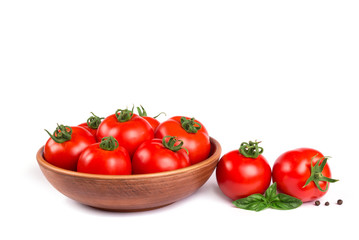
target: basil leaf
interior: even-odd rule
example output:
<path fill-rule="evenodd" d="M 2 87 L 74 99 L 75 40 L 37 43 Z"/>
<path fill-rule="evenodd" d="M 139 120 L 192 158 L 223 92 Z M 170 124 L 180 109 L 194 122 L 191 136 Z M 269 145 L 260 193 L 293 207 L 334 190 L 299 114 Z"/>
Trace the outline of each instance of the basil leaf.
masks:
<path fill-rule="evenodd" d="M 270 205 L 271 208 L 282 210 L 288 210 L 296 208 L 302 205 L 302 201 L 301 200 L 291 196 L 282 193 L 278 193 L 280 194 L 277 194 L 277 198 L 276 200 L 271 202 Z"/>
<path fill-rule="evenodd" d="M 281 193 L 277 193 L 277 184 L 273 183 L 266 191 L 264 195 L 260 194 L 254 194 L 244 198 L 233 201 L 234 205 L 239 208 L 248 210 L 259 211 L 263 210 L 267 208 L 271 208 L 281 210 L 287 210 L 296 208 L 302 205 L 302 201 L 294 197 Z"/>
<path fill-rule="evenodd" d="M 259 194 L 254 194 L 244 198 L 233 201 L 233 204 L 237 207 L 243 209 L 255 211 L 260 211 L 268 207 L 268 204 L 266 199 L 263 195 Z"/>
<path fill-rule="evenodd" d="M 276 198 L 277 194 L 277 185 L 278 184 L 274 183 L 265 191 L 265 198 L 268 199 L 266 200 L 270 202 L 272 201 Z"/>

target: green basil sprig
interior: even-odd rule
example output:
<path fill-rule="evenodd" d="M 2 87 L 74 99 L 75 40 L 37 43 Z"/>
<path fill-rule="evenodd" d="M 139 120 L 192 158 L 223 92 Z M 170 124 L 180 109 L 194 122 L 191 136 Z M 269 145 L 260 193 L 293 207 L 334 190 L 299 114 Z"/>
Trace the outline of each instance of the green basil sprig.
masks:
<path fill-rule="evenodd" d="M 302 201 L 294 197 L 281 193 L 277 193 L 277 184 L 273 183 L 266 191 L 264 195 L 260 194 L 254 194 L 244 198 L 233 201 L 233 204 L 237 207 L 243 209 L 255 211 L 259 211 L 263 210 L 267 208 L 271 208 L 281 210 L 288 210 L 296 208 L 302 205 Z"/>

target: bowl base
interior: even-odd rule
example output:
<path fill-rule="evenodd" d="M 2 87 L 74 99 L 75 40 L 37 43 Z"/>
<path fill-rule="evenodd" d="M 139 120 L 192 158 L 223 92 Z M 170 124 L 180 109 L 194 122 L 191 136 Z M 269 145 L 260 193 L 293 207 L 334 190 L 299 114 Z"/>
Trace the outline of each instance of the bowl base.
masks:
<path fill-rule="evenodd" d="M 173 203 L 168 203 L 170 204 L 167 204 L 150 208 L 138 209 L 117 209 L 105 208 L 97 207 L 93 206 L 85 205 L 84 206 L 90 207 L 98 210 L 110 212 L 140 212 L 153 210 L 165 207 L 172 204 Z"/>

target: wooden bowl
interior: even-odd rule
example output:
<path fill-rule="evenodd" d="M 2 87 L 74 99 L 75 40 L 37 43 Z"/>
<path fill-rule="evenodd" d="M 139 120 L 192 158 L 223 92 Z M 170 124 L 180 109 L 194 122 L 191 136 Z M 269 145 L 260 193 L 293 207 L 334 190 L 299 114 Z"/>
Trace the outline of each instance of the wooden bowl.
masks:
<path fill-rule="evenodd" d="M 105 175 L 82 173 L 68 170 L 57 167 L 47 162 L 43 157 L 43 147 L 41 147 L 37 153 L 37 161 L 41 170 L 47 179 L 59 192 L 76 201 L 89 206 L 106 210 L 115 211 L 140 211 L 153 209 L 165 206 L 191 195 L 207 181 L 215 169 L 221 153 L 221 146 L 215 139 L 211 138 L 211 152 L 209 158 L 201 162 L 188 167 L 176 170 L 164 172 L 147 174 L 127 175 Z"/>

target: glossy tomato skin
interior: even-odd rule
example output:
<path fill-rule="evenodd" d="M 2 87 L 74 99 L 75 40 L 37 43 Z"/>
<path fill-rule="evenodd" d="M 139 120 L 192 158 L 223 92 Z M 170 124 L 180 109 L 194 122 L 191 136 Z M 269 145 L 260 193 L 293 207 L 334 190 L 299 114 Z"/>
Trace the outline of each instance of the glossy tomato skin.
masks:
<path fill-rule="evenodd" d="M 270 185 L 271 177 L 271 170 L 270 166 L 265 158 L 261 154 L 256 158 L 248 158 L 243 156 L 238 150 L 234 150 L 223 155 L 218 164 L 216 170 L 216 176 L 217 182 L 222 192 L 227 196 L 233 200 L 235 200 L 246 197 L 253 194 L 258 193 L 263 194 Z"/>
<path fill-rule="evenodd" d="M 97 130 L 97 139 L 101 139 L 105 137 L 112 136 L 118 141 L 119 145 L 124 147 L 129 153 L 131 158 L 138 146 L 145 141 L 153 139 L 154 135 L 154 132 L 150 124 L 144 119 L 138 115 L 134 114 L 130 120 L 125 122 L 119 122 L 114 114 L 104 119 L 99 126 Z"/>
<path fill-rule="evenodd" d="M 197 120 L 194 121 L 201 124 L 202 128 L 197 131 L 197 133 L 189 133 L 182 127 L 181 122 L 181 116 L 175 116 L 161 123 L 157 128 L 155 134 L 155 138 L 159 138 L 161 139 L 166 136 L 174 136 L 178 137 L 178 139 L 183 141 L 184 143 L 183 147 L 187 148 L 189 152 L 189 156 L 191 164 L 192 165 L 202 161 L 208 158 L 210 151 L 211 147 L 210 140 L 208 133 L 204 125 Z M 191 118 L 186 117 L 187 120 Z"/>
<path fill-rule="evenodd" d="M 97 129 L 93 129 L 89 127 L 87 123 L 86 122 L 84 123 L 77 125 L 86 129 L 88 131 L 94 136 L 95 136 L 96 139 L 96 137 Z"/>
<path fill-rule="evenodd" d="M 82 153 L 79 158 L 77 166 L 77 171 L 80 172 L 96 174 L 115 175 L 127 175 L 131 174 L 132 170 L 131 165 L 131 160 L 128 152 L 123 146 L 119 146 L 114 150 L 105 150 L 100 148 L 100 143 L 96 143 L 87 147 Z"/>
<path fill-rule="evenodd" d="M 186 151 L 183 148 L 175 152 L 163 146 L 161 139 L 155 139 L 157 138 L 147 141 L 140 145 L 134 154 L 132 160 L 132 164 L 133 174 L 141 174 L 161 172 L 173 170 L 190 166 L 190 161 Z"/>
<path fill-rule="evenodd" d="M 77 126 L 72 126 L 72 131 L 71 140 L 60 143 L 55 142 L 52 138 L 49 138 L 44 147 L 44 157 L 46 161 L 58 167 L 69 170 L 75 171 L 77 166 L 78 159 L 83 150 L 90 145 L 96 142 L 95 137 L 88 131 L 81 127 Z"/>
<path fill-rule="evenodd" d="M 281 192 L 300 199 L 304 202 L 312 201 L 321 197 L 328 191 L 323 192 L 318 189 L 313 182 L 309 183 L 306 187 L 302 188 L 311 174 L 311 159 L 316 156 L 313 160 L 313 166 L 319 159 L 323 158 L 323 154 L 318 151 L 314 149 L 308 148 L 300 148 L 294 150 L 288 151 L 279 156 L 273 165 L 272 180 L 277 183 L 277 190 Z M 324 176 L 331 178 L 331 173 L 328 164 L 326 164 L 322 172 Z M 320 180 L 319 184 L 322 189 L 326 189 L 326 182 L 321 182 Z"/>
<path fill-rule="evenodd" d="M 160 124 L 160 122 L 156 119 L 152 117 L 146 116 L 142 116 L 142 118 L 144 118 L 151 126 L 153 130 L 154 132 Z"/>

